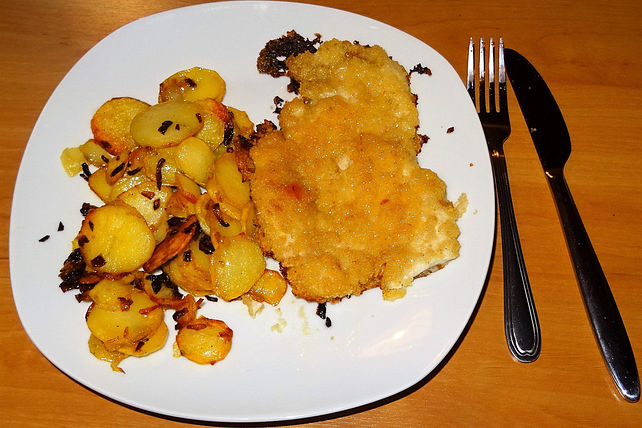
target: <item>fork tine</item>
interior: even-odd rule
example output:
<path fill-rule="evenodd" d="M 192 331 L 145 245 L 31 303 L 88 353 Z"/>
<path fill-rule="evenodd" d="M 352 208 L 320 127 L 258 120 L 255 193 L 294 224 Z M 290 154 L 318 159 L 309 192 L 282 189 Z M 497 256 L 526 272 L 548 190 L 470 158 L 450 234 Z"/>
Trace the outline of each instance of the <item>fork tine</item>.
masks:
<path fill-rule="evenodd" d="M 488 72 L 488 87 L 489 109 L 490 112 L 496 112 L 495 91 L 495 75 L 494 52 L 494 41 L 492 36 L 489 41 L 490 49 L 489 47 Z"/>
<path fill-rule="evenodd" d="M 502 113 L 508 113 L 507 92 L 506 79 L 506 75 L 504 59 L 504 53 L 503 38 L 500 37 L 499 42 L 498 66 L 499 94 L 499 108 Z"/>
<path fill-rule="evenodd" d="M 468 56 L 467 79 L 467 90 L 474 104 L 475 104 L 475 86 L 474 63 L 474 44 L 472 36 L 469 42 Z"/>
<path fill-rule="evenodd" d="M 483 38 L 480 38 L 479 53 L 479 108 L 480 112 L 485 113 L 486 111 L 485 88 L 485 48 Z"/>

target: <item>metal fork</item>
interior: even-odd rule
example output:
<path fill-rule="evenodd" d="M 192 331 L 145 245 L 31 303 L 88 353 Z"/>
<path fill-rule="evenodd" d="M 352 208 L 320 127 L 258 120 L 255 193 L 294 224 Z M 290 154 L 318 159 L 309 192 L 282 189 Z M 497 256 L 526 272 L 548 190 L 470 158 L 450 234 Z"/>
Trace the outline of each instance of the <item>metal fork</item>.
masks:
<path fill-rule="evenodd" d="M 478 113 L 487 142 L 491 161 L 499 209 L 503 260 L 505 333 L 510 352 L 519 362 L 534 362 L 540 354 L 541 342 L 540 328 L 521 248 L 513 207 L 503 146 L 511 131 L 508 110 L 506 78 L 504 60 L 503 39 L 499 38 L 498 67 L 498 86 L 495 81 L 494 41 L 490 37 L 490 49 L 488 57 L 488 111 L 486 105 L 485 48 L 483 38 L 480 38 L 479 51 Z M 475 72 L 474 43 L 472 37 L 469 44 L 467 80 L 467 89 L 474 104 L 476 99 L 475 86 Z M 499 110 L 496 105 L 496 90 L 498 94 Z"/>

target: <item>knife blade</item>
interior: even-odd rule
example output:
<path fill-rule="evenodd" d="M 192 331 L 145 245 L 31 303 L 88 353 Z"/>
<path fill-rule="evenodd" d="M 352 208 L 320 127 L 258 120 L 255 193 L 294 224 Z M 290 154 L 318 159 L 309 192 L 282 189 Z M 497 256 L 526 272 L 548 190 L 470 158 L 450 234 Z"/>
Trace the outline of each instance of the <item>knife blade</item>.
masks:
<path fill-rule="evenodd" d="M 506 71 L 524 117 L 554 198 L 585 307 L 600 350 L 618 391 L 626 401 L 637 402 L 640 398 L 640 382 L 634 355 L 625 327 L 609 285 L 574 202 L 563 171 L 571 152 L 571 140 L 561 112 L 551 92 L 541 76 L 528 60 L 514 50 L 505 49 L 505 59 Z"/>

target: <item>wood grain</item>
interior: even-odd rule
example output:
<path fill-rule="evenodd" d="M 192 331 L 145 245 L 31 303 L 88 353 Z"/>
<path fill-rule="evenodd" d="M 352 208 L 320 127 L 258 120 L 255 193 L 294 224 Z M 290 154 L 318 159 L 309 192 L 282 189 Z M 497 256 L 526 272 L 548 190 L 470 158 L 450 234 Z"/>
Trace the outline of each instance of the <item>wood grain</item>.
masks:
<path fill-rule="evenodd" d="M 312 2 L 362 14 L 402 29 L 434 47 L 464 76 L 468 37 L 503 36 L 507 46 L 517 49 L 533 61 L 557 98 L 572 137 L 573 150 L 566 172 L 569 185 L 619 306 L 638 360 L 642 360 L 642 241 L 642 157 L 639 150 L 642 131 L 642 61 L 638 52 L 642 42 L 642 3 L 636 0 L 603 1 L 445 1 L 330 0 Z M 319 427 L 344 426 L 639 426 L 642 422 L 642 405 L 626 403 L 617 395 L 597 348 L 579 294 L 552 199 L 517 104 L 510 96 L 513 133 L 505 147 L 519 231 L 542 327 L 543 344 L 541 358 L 528 366 L 512 360 L 504 340 L 501 253 L 499 239 L 484 296 L 470 326 L 449 358 L 427 381 L 399 396 L 366 409 L 311 421 Z M 185 426 L 197 422 L 173 420 L 137 411 L 100 396 L 66 377 L 39 353 L 21 327 L 11 295 L 8 255 L 9 217 L 14 182 L 23 151 L 38 114 L 62 77 L 85 52 L 113 30 L 139 17 L 199 2 L 174 0 L 142 1 L 24 0 L 4 3 L 0 21 L 0 118 L 0 170 L 4 184 L 0 190 L 0 288 L 0 344 L 0 418 L 3 426 L 77 426 L 92 427 Z"/>

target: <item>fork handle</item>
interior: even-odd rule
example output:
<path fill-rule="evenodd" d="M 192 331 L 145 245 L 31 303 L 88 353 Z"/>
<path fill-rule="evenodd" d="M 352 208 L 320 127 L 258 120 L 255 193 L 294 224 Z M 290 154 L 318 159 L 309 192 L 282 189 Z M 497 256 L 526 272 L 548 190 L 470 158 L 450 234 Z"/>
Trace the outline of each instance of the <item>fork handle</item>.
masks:
<path fill-rule="evenodd" d="M 539 356 L 541 348 L 541 338 L 539 322 L 523 257 L 512 201 L 505 158 L 502 148 L 491 151 L 491 160 L 499 207 L 503 261 L 505 334 L 510 352 L 518 361 L 527 363 L 535 361 Z"/>

